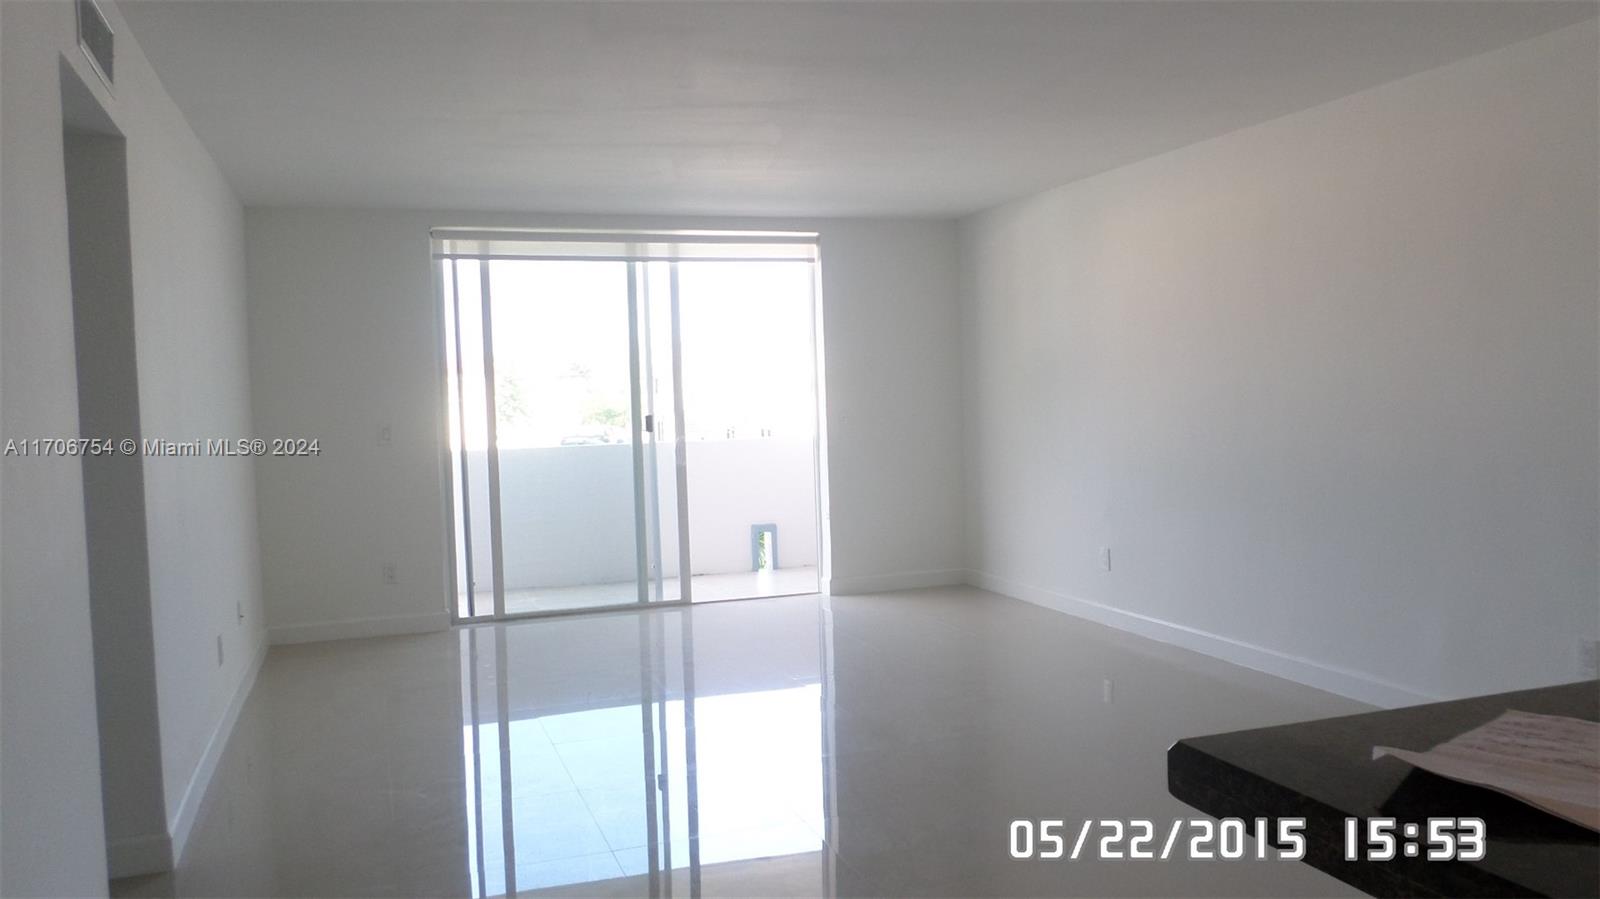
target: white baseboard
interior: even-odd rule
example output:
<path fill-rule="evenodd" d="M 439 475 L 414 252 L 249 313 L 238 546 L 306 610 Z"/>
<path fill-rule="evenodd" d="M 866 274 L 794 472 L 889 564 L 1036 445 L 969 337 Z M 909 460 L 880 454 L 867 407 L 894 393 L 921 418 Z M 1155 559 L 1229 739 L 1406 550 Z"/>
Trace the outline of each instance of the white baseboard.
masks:
<path fill-rule="evenodd" d="M 937 569 L 892 573 L 844 578 L 834 577 L 827 582 L 824 592 L 834 595 L 851 595 L 964 584 L 966 580 L 966 572 L 962 569 Z"/>
<path fill-rule="evenodd" d="M 117 838 L 106 842 L 108 874 L 112 879 L 165 872 L 173 869 L 172 841 L 168 833 L 163 832 L 130 837 Z"/>
<path fill-rule="evenodd" d="M 1206 631 L 1040 588 L 1014 582 L 992 574 L 969 569 L 966 573 L 966 584 L 1172 645 L 1188 649 L 1221 660 L 1380 707 L 1393 708 L 1437 701 L 1441 699 L 1361 672 L 1332 666 Z"/>
<path fill-rule="evenodd" d="M 426 633 L 449 628 L 449 614 L 442 610 L 435 613 L 347 620 L 312 624 L 272 627 L 268 629 L 268 642 L 272 645 L 279 645 L 344 639 Z"/>
<path fill-rule="evenodd" d="M 181 858 L 196 821 L 203 800 L 221 757 L 245 703 L 253 687 L 266 656 L 267 647 L 264 642 L 257 646 L 242 678 L 207 743 L 199 764 L 190 779 L 176 813 L 169 823 L 170 841 L 170 861 L 174 866 Z"/>

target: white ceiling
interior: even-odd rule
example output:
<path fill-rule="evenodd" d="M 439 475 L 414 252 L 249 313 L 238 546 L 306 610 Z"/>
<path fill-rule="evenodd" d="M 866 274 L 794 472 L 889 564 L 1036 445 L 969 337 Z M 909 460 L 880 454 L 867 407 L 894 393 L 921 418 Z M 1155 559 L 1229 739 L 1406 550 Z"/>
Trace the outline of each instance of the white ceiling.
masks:
<path fill-rule="evenodd" d="M 346 2 L 342 0 L 125 0 L 121 8 L 157 72 L 246 203 L 580 212 L 756 213 L 838 215 L 951 215 L 969 212 L 1561 27 L 1596 13 L 1594 2 L 900 2 Z"/>

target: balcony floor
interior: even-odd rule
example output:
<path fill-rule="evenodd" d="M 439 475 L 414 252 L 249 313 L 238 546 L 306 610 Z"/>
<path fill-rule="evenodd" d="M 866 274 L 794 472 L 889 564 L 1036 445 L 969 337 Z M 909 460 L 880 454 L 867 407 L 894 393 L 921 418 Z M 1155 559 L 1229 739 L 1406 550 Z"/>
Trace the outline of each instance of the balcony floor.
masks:
<path fill-rule="evenodd" d="M 694 575 L 691 579 L 691 593 L 695 602 L 815 593 L 819 590 L 818 571 L 813 565 L 766 572 L 744 572 Z M 516 614 L 588 608 L 634 602 L 637 597 L 636 583 L 630 582 L 530 589 L 506 590 L 506 612 Z M 681 585 L 675 576 L 663 584 L 664 599 L 671 600 L 679 599 Z"/>

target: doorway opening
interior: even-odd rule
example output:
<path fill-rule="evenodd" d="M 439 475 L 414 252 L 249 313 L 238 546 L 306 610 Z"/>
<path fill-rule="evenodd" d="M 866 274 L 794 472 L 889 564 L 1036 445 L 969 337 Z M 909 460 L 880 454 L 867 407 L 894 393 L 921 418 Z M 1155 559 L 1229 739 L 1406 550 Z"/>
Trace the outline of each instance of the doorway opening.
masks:
<path fill-rule="evenodd" d="M 811 233 L 451 231 L 433 232 L 443 343 L 445 406 L 448 412 L 453 619 L 466 621 L 624 607 L 818 592 L 823 554 L 816 235 Z"/>
<path fill-rule="evenodd" d="M 90 617 L 108 873 L 115 878 L 170 870 L 172 863 L 162 770 L 143 461 L 136 453 L 85 453 L 81 457 Z M 126 139 L 89 87 L 64 60 L 60 68 L 63 169 L 80 434 L 141 439 Z"/>

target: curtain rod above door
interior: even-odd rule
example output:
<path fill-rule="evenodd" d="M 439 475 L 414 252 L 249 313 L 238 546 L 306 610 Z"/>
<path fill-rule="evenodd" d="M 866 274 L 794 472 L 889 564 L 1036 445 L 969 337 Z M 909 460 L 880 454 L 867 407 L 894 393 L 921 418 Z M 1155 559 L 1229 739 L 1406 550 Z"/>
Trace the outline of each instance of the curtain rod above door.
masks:
<path fill-rule="evenodd" d="M 547 230 L 533 229 L 472 229 L 432 228 L 435 258 L 622 261 L 816 261 L 818 254 L 818 234 L 814 232 L 664 231 Z"/>

